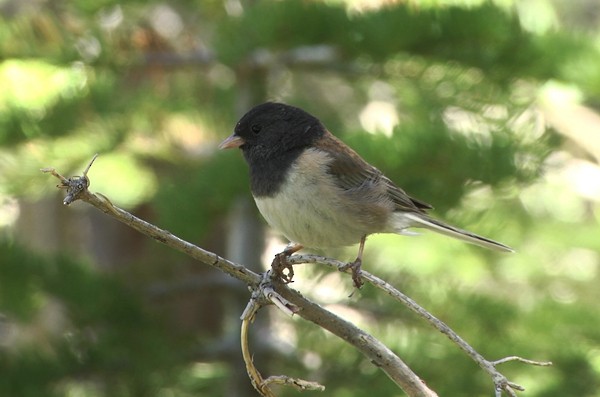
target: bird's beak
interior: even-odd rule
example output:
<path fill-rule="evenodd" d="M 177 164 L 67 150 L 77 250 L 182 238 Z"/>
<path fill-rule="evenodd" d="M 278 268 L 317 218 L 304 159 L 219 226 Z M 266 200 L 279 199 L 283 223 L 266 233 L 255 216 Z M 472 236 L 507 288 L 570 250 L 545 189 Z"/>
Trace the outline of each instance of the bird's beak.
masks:
<path fill-rule="evenodd" d="M 244 139 L 238 136 L 234 133 L 227 138 L 219 144 L 218 148 L 221 150 L 224 149 L 237 148 L 244 144 L 245 143 Z"/>

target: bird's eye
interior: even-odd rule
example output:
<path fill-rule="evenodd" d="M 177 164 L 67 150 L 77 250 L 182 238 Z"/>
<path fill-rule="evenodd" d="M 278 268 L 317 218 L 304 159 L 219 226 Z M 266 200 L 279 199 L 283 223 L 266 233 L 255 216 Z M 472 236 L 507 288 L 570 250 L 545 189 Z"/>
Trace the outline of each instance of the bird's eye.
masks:
<path fill-rule="evenodd" d="M 261 125 L 255 124 L 251 126 L 251 129 L 254 134 L 258 134 L 261 131 L 262 127 Z"/>

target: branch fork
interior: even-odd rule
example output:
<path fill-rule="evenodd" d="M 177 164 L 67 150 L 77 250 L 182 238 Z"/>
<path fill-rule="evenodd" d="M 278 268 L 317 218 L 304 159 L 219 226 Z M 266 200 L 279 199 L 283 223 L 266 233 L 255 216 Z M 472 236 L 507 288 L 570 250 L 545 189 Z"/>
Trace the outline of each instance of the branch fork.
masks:
<path fill-rule="evenodd" d="M 271 271 L 266 271 L 263 275 L 261 283 L 252 292 L 251 298 L 241 316 L 241 346 L 242 354 L 252 385 L 263 397 L 273 397 L 275 396 L 270 388 L 270 384 L 289 385 L 301 391 L 308 390 L 316 390 L 323 391 L 325 387 L 315 382 L 294 378 L 283 375 L 269 377 L 264 379 L 254 364 L 249 348 L 248 341 L 248 332 L 250 324 L 253 322 L 258 311 L 262 307 L 268 304 L 273 304 L 286 314 L 292 316 L 300 310 L 300 308 L 281 296 L 272 286 L 273 276 Z"/>

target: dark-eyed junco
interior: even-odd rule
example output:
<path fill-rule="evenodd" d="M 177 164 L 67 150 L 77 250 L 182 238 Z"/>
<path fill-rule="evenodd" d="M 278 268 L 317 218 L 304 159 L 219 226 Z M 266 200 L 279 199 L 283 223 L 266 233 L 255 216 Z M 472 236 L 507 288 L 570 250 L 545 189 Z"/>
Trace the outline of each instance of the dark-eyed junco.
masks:
<path fill-rule="evenodd" d="M 321 248 L 346 246 L 359 243 L 358 255 L 355 261 L 349 264 L 353 271 L 353 279 L 356 286 L 361 286 L 360 265 L 366 237 L 375 233 L 411 234 L 405 230 L 411 227 L 421 227 L 474 244 L 499 251 L 514 252 L 511 248 L 498 242 L 446 224 L 431 217 L 425 213 L 433 206 L 411 197 L 378 170 L 364 160 L 353 150 L 329 132 L 317 118 L 299 108 L 280 103 L 267 102 L 253 108 L 242 117 L 235 127 L 234 133 L 222 142 L 218 148 L 240 148 L 249 166 L 251 191 L 260 212 L 270 225 L 282 233 L 291 243 L 273 262 L 285 262 L 288 256 L 304 247 Z M 287 265 L 288 277 L 282 274 L 285 281 L 290 281 L 294 271 Z"/>

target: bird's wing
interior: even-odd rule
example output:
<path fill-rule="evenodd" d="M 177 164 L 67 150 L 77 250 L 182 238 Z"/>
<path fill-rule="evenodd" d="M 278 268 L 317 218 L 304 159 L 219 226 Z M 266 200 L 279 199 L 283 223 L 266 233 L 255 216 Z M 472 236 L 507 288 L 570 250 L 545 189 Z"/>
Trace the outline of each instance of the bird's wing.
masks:
<path fill-rule="evenodd" d="M 431 205 L 411 197 L 403 190 L 397 186 L 379 170 L 362 159 L 359 155 L 331 133 L 326 133 L 315 146 L 320 150 L 327 152 L 333 159 L 329 166 L 328 172 L 335 177 L 336 183 L 339 187 L 345 190 L 360 189 L 368 185 L 377 186 L 385 185 L 385 192 L 389 198 L 395 205 L 397 211 L 419 212 L 424 213 L 426 210 L 434 208 Z"/>

